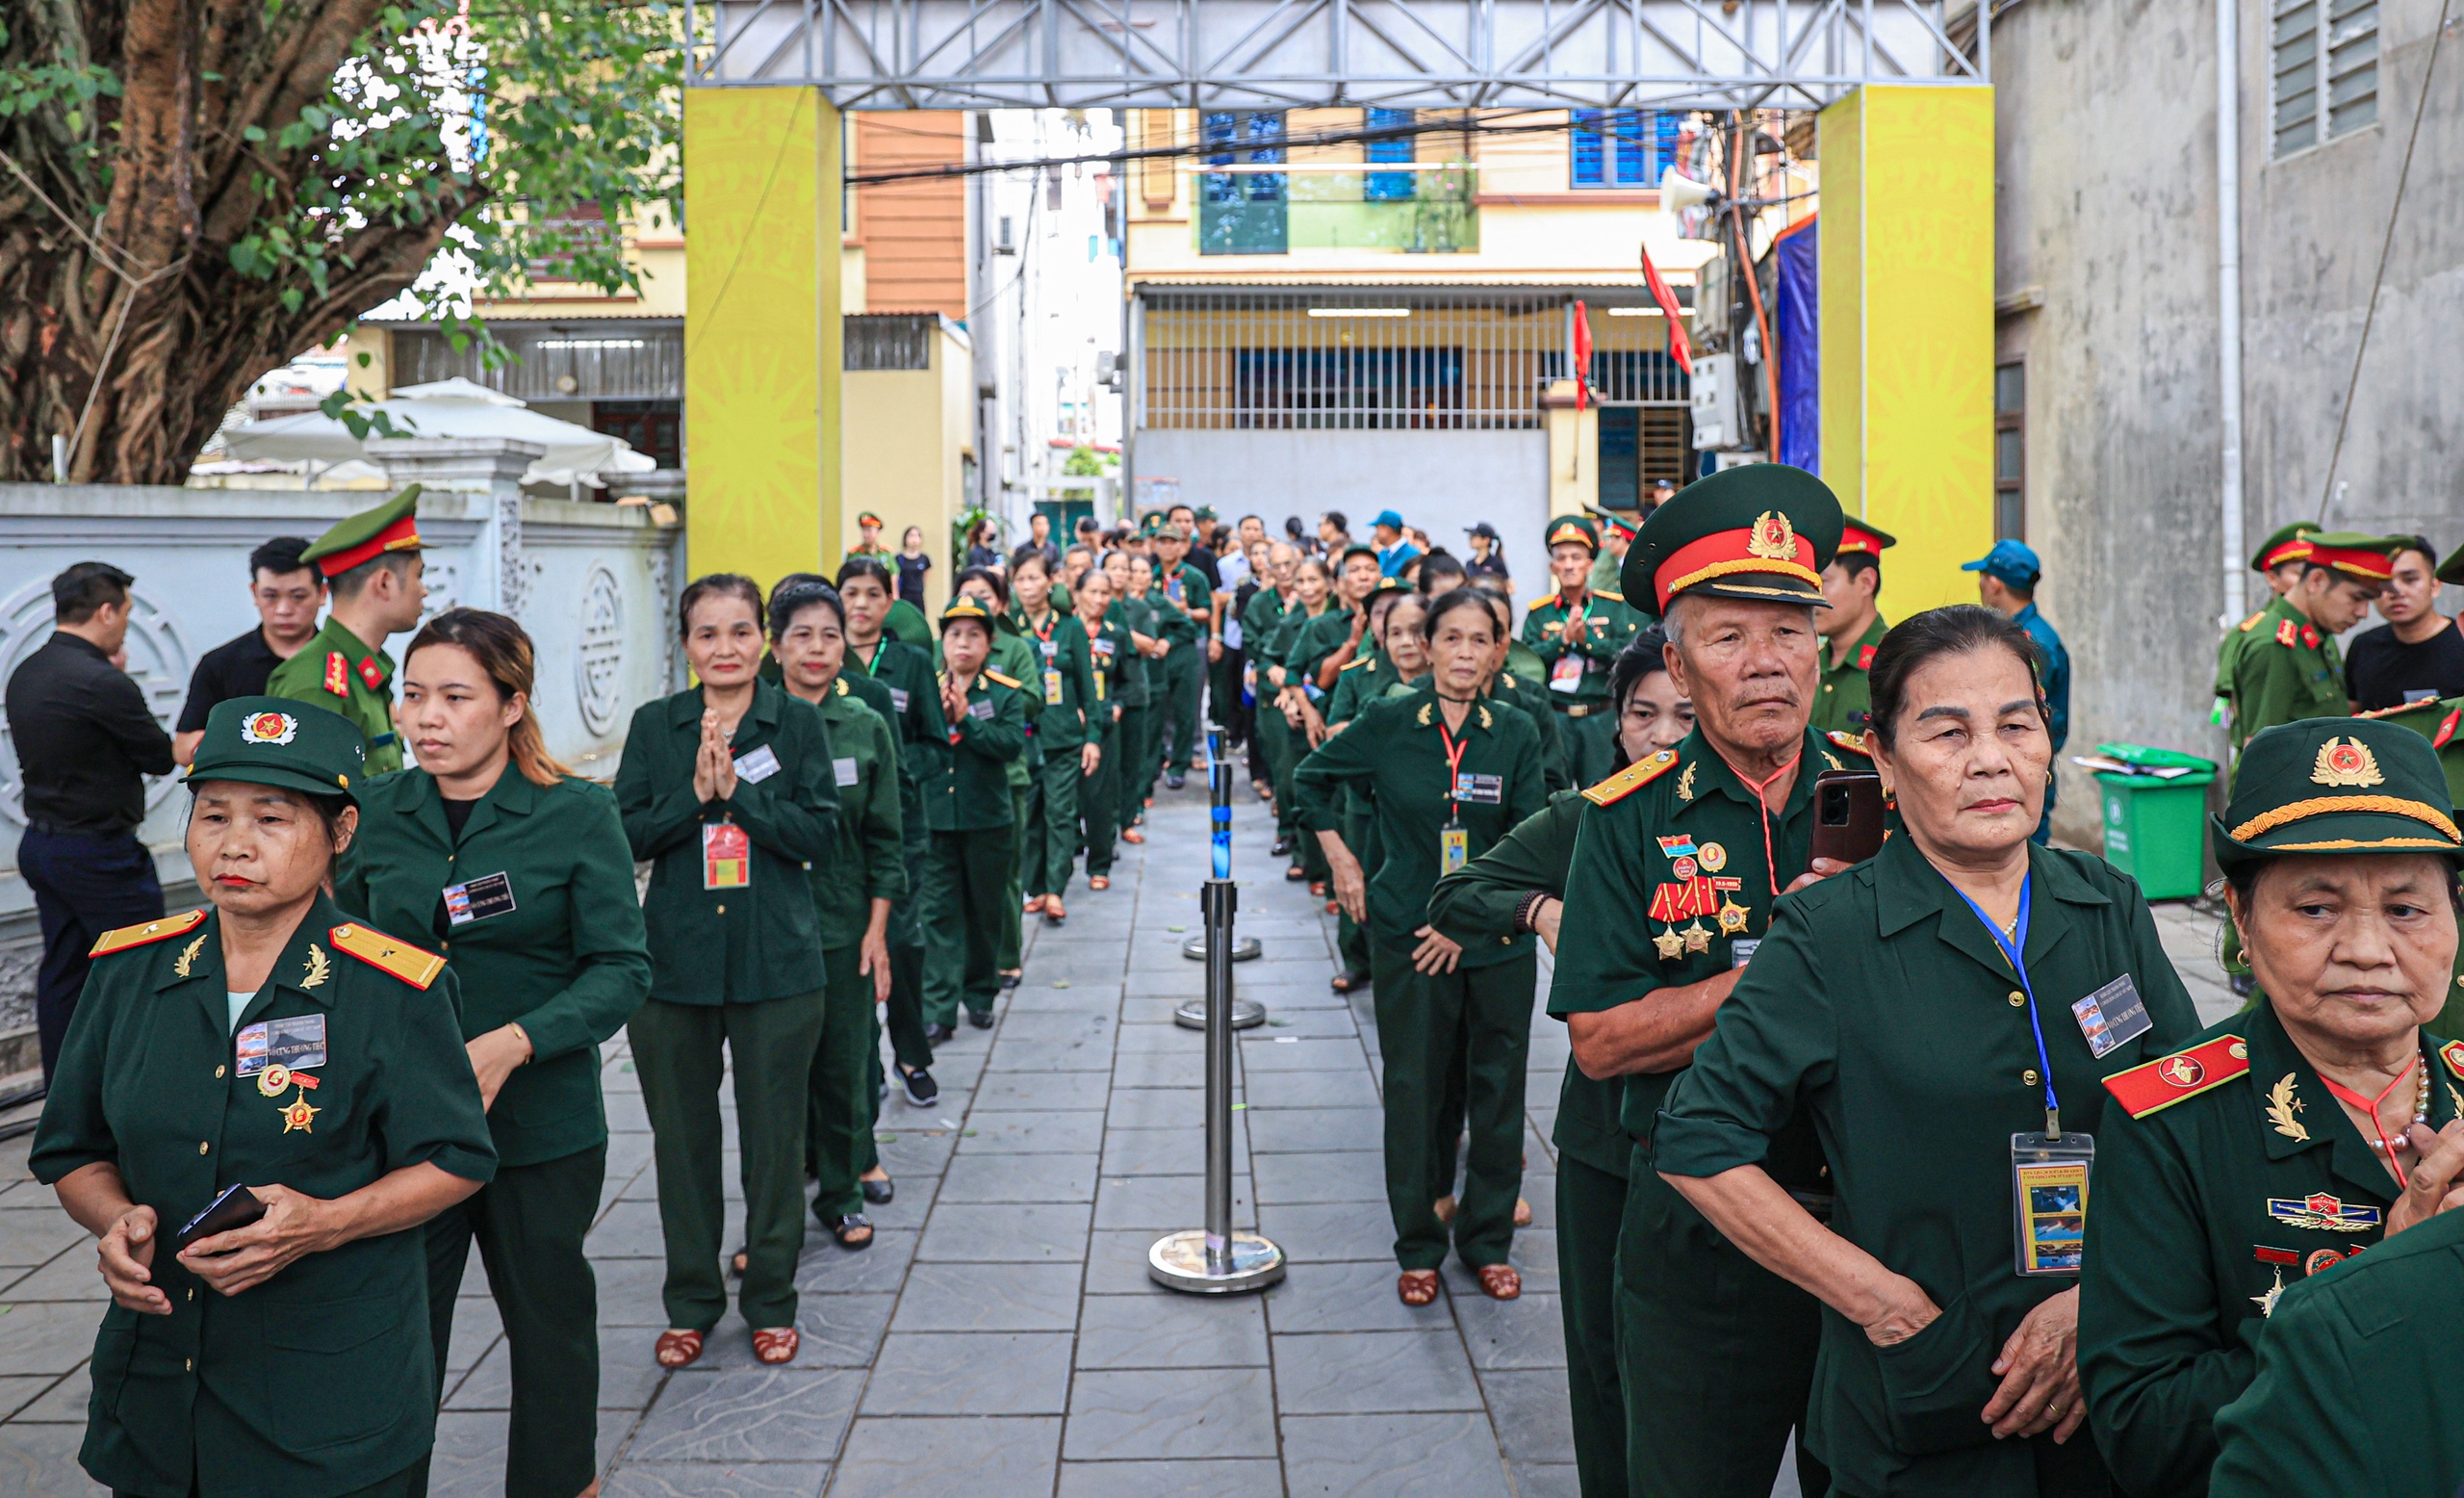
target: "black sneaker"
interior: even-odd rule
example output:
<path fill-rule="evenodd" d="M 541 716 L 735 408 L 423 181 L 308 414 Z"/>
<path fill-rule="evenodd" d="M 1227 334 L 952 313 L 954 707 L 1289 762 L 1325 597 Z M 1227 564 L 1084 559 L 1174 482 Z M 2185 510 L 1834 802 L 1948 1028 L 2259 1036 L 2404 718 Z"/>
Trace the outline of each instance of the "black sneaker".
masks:
<path fill-rule="evenodd" d="M 903 1091 L 911 1105 L 920 1107 L 930 1106 L 938 1097 L 937 1085 L 925 1068 L 902 1070 L 901 1075 Z"/>
<path fill-rule="evenodd" d="M 967 1022 L 976 1029 L 988 1030 L 994 1025 L 994 1018 L 990 1009 L 967 1011 Z"/>
<path fill-rule="evenodd" d="M 951 1025 L 935 1022 L 924 1025 L 924 1032 L 926 1040 L 936 1046 L 945 1043 L 954 1038 L 956 1031 Z"/>

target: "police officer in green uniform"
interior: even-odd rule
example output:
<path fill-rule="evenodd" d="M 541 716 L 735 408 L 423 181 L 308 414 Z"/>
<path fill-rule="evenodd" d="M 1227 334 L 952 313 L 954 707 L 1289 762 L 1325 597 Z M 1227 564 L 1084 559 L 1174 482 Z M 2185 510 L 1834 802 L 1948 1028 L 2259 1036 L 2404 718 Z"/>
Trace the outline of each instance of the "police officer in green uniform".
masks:
<path fill-rule="evenodd" d="M 836 859 L 808 868 L 825 972 L 824 1020 L 809 1072 L 806 1161 L 817 1184 L 812 1212 L 842 1248 L 869 1247 L 873 1228 L 863 1214 L 865 1175 L 878 1167 L 874 1137 L 879 1046 L 875 1011 L 888 997 L 891 977 L 887 932 L 893 903 L 906 893 L 899 754 L 887 718 L 854 690 L 846 673 L 845 607 L 835 590 L 816 581 L 773 592 L 768 621 L 786 693 L 816 708 L 827 725 L 839 805 Z"/>
<path fill-rule="evenodd" d="M 1620 1124 L 1634 1147 L 1619 1244 L 1616 1337 L 1630 1478 L 1637 1493 L 1767 1495 L 1789 1433 L 1805 1415 L 1819 1325 L 1813 1299 L 1750 1261 L 1656 1175 L 1649 1139 L 1661 1102 L 1740 974 L 1738 942 L 1750 951 L 1770 925 L 1773 900 L 1808 873 L 1816 774 L 1865 762 L 1858 740 L 1813 734 L 1807 725 L 1818 671 L 1819 580 L 1843 525 L 1835 498 L 1811 475 L 1779 464 L 1737 466 L 1688 485 L 1683 502 L 1656 509 L 1628 556 L 1625 592 L 1666 621 L 1672 682 L 1692 703 L 1697 726 L 1681 745 L 1589 787 L 1563 920 L 1582 937 L 1560 945 L 1548 1008 L 1567 1022 L 1576 1059 L 1587 1075 L 1625 1079 Z M 1797 1121 L 1775 1162 L 1783 1186 L 1816 1196 L 1830 1191 L 1810 1123 Z M 1799 1442 L 1804 1489 L 1819 1492 L 1825 1479 Z"/>
<path fill-rule="evenodd" d="M 1537 730 L 1524 713 L 1479 694 L 1494 653 L 1496 619 L 1479 596 L 1461 589 L 1431 605 L 1422 623 L 1434 690 L 1380 699 L 1301 762 L 1295 774 L 1299 820 L 1325 846 L 1339 901 L 1370 932 L 1383 1072 L 1385 1177 L 1405 1304 L 1430 1304 L 1449 1242 L 1493 1299 L 1518 1297 L 1521 1278 L 1507 1261 L 1520 1175 L 1525 1071 L 1536 960 L 1528 937 L 1461 945 L 1428 924 L 1427 899 L 1440 875 L 1461 866 L 1542 806 L 1546 794 Z M 1433 1159 L 1454 1131 L 1445 1104 L 1449 1075 L 1467 1070 L 1471 1145 L 1461 1203 L 1450 1225 L 1437 1216 Z M 1366 788 L 1375 809 L 1381 860 L 1372 883 L 1341 834 L 1339 787 Z"/>
<path fill-rule="evenodd" d="M 1614 758 L 1615 723 L 1609 710 L 1606 673 L 1641 626 L 1641 618 L 1620 595 L 1592 589 L 1587 579 L 1600 546 L 1595 523 L 1581 516 L 1561 516 L 1552 521 L 1546 534 L 1556 590 L 1534 601 L 1526 616 L 1521 637 L 1542 662 L 1553 709 L 1565 719 L 1560 726 L 1571 784 L 1587 786 L 1604 776 Z M 1629 552 L 1628 572 L 1631 572 L 1633 551 Z"/>
<path fill-rule="evenodd" d="M 1167 696 L 1163 709 L 1164 771 L 1168 788 L 1179 789 L 1204 743 L 1200 731 L 1201 701 L 1206 682 L 1206 645 L 1212 629 L 1212 589 L 1205 573 L 1185 560 L 1192 539 L 1178 527 L 1167 525 L 1156 531 L 1153 543 L 1157 569 L 1157 584 L 1172 648 L 1162 663 Z"/>
<path fill-rule="evenodd" d="M 741 1152 L 747 1248 L 738 1302 L 762 1364 L 792 1362 L 800 1344 L 794 1270 L 805 1233 L 801 1183 L 809 1064 L 824 1022 L 823 955 L 807 865 L 833 859 L 840 810 L 829 736 L 820 716 L 757 676 L 763 646 L 763 597 L 749 578 L 719 573 L 686 586 L 678 609 L 686 656 L 700 685 L 644 705 L 633 713 L 614 789 L 634 858 L 654 865 L 643 903 L 653 965 L 652 994 L 628 1027 L 653 1133 L 666 1265 L 663 1300 L 670 1326 L 655 1341 L 661 1367 L 695 1362 L 727 1304 L 720 1242 L 724 1214 L 719 1083 L 732 1069 Z"/>
<path fill-rule="evenodd" d="M 1008 768 L 1024 754 L 1027 740 L 1022 684 L 988 665 L 995 634 L 995 611 L 970 593 L 954 596 L 941 617 L 943 670 L 937 684 L 951 749 L 938 784 L 928 789 L 926 800 L 933 845 L 924 887 L 927 920 L 937 937 L 927 953 L 927 1020 L 947 1029 L 962 1001 L 977 1027 L 988 1027 L 1000 985 L 997 943 L 1009 881 L 1016 866 L 1014 817 Z"/>
<path fill-rule="evenodd" d="M 1811 724 L 1815 730 L 1862 736 L 1871 710 L 1867 677 L 1876 651 L 1888 627 L 1878 610 L 1882 551 L 1896 544 L 1894 537 L 1859 520 L 1847 520 L 1836 555 L 1823 573 L 1822 589 L 1829 606 L 1817 624 L 1826 644 Z"/>
<path fill-rule="evenodd" d="M 1041 552 L 1028 545 L 1014 555 L 1010 580 L 1016 602 L 1010 620 L 1030 652 L 1034 674 L 1022 679 L 1041 703 L 1033 733 L 1041 758 L 1027 791 L 1021 857 L 1027 914 L 1040 914 L 1049 924 L 1060 924 L 1067 916 L 1064 900 L 1080 842 L 1080 792 L 1100 766 L 1104 725 L 1094 720 L 1098 706 L 1092 644 L 1085 629 L 1056 605 L 1049 566 Z"/>
<path fill-rule="evenodd" d="M 2311 718 L 2347 715 L 2350 710 L 2335 636 L 2360 623 L 2392 573 L 2393 540 L 2345 531 L 2311 534 L 2299 582 L 2266 607 L 2232 662 L 2232 743 L 2237 754 L 2256 734 L 2272 726 Z"/>
<path fill-rule="evenodd" d="M 415 514 L 420 486 L 413 484 L 383 504 L 340 521 L 300 554 L 302 563 L 314 563 L 330 586 L 330 611 L 323 627 L 295 654 L 276 667 L 268 680 L 267 694 L 316 704 L 347 717 L 366 737 L 370 776 L 398 771 L 404 763 L 392 716 L 392 679 L 396 662 L 381 649 L 387 637 L 417 626 L 424 604 L 424 562 Z"/>
<path fill-rule="evenodd" d="M 2386 721 L 2321 719 L 2270 728 L 2246 745 L 2228 807 L 2212 824 L 2212 846 L 2226 878 L 2229 907 L 2266 996 L 2170 1054 L 2111 1076 L 2090 1223 L 2078 1333 L 2092 1429 L 2127 1492 L 2202 1492 L 2218 1454 L 2218 1412 L 2248 1388 L 2286 1291 L 2391 1238 L 2440 1212 L 2464 1158 L 2464 1047 L 2426 1029 L 2447 1000 L 2457 944 L 2452 874 L 2464 852 L 2434 755 L 2421 737 Z M 2331 1474 L 2292 1468 L 2304 1494 Z"/>
<path fill-rule="evenodd" d="M 2261 575 L 2274 597 L 2280 598 L 2297 584 L 2310 553 L 2309 538 L 2324 529 L 2313 521 L 2297 521 L 2278 529 L 2263 541 L 2251 559 L 2250 568 Z M 2232 722 L 2233 673 L 2240 654 L 2268 612 L 2263 607 L 2224 633 L 2219 643 L 2214 706 L 2210 720 L 2220 728 Z"/>
<path fill-rule="evenodd" d="M 335 901 L 384 930 L 419 930 L 431 937 L 460 981 L 462 1033 L 479 1084 L 500 1166 L 490 1184 L 426 1225 L 428 1304 L 440 1386 L 460 1286 L 475 1237 L 508 1338 L 512 1409 L 504 1489 L 511 1498 L 573 1498 L 595 1479 L 599 1370 L 596 1284 L 583 1241 L 601 1204 L 607 1143 L 598 1047 L 630 1018 L 650 992 L 651 969 L 629 846 L 611 792 L 568 771 L 548 754 L 532 710 L 534 647 L 519 624 L 500 614 L 456 607 L 430 619 L 404 653 L 399 724 L 420 765 L 371 781 L 361 788 L 362 824 L 335 880 Z"/>
<path fill-rule="evenodd" d="M 1583 1498 L 1623 1498 L 1629 1489 L 1624 1449 L 1626 1413 L 1619 1390 L 1614 1343 L 1615 1253 L 1626 1195 L 1630 1146 L 1618 1121 L 1623 1081 L 1590 1079 L 1569 1059 L 1551 1135 L 1557 1148 L 1555 1215 L 1561 1310 L 1568 1364 L 1568 1410 Z M 1571 788 L 1553 793 L 1545 807 L 1459 871 L 1440 879 L 1430 898 L 1429 922 L 1466 947 L 1536 934 L 1554 953 L 1583 799 Z M 1673 691 L 1662 659 L 1664 637 L 1656 628 L 1644 630 L 1611 668 L 1611 700 L 1619 705 L 1618 768 L 1681 742 L 1693 724 L 1690 710 Z"/>
<path fill-rule="evenodd" d="M 116 1493 L 168 1498 L 270 1494 L 394 1498 L 421 1491 L 437 1411 L 423 1224 L 485 1185 L 497 1168 L 482 1099 L 456 1020 L 455 982 L 441 958 L 382 932 L 321 892 L 357 824 L 365 742 L 343 717 L 281 699 L 249 696 L 216 704 L 194 754 L 187 852 L 213 907 L 105 933 L 53 1073 L 28 1168 L 99 1243 L 99 1271 L 112 1299 L 95 1340 L 82 1467 Z M 264 1209 L 252 1224 L 203 1234 L 175 1254 L 177 1231 L 237 1187 Z"/>

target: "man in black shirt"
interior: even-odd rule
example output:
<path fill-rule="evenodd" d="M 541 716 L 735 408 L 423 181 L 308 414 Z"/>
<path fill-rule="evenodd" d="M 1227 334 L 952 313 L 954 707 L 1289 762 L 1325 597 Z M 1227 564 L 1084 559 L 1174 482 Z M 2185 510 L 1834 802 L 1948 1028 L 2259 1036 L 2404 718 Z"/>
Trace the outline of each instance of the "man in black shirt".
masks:
<path fill-rule="evenodd" d="M 2348 695 L 2361 710 L 2375 710 L 2419 701 L 2464 695 L 2464 632 L 2435 608 L 2440 583 L 2435 572 L 2437 561 L 2426 537 L 2406 537 L 2392 557 L 2393 574 L 2384 585 L 2376 608 L 2387 623 L 2354 637 L 2347 653 L 2346 681 Z"/>
<path fill-rule="evenodd" d="M 1206 577 L 1211 590 L 1220 589 L 1222 585 L 1218 555 L 1208 543 L 1212 535 L 1212 525 L 1201 530 L 1195 509 L 1186 504 L 1174 504 L 1168 513 L 1168 524 L 1178 529 L 1190 545 L 1184 560 Z"/>
<path fill-rule="evenodd" d="M 5 714 L 19 766 L 27 826 L 18 850 L 18 868 L 36 898 L 44 946 L 37 987 L 37 1016 L 43 1071 L 48 1079 L 85 979 L 91 946 L 105 931 L 162 917 L 165 900 L 148 851 L 134 834 L 144 814 L 144 774 L 166 775 L 174 769 L 171 741 L 133 680 L 116 661 L 128 630 L 130 575 L 106 563 L 81 561 L 53 579 L 56 632 L 19 666 L 5 687 Z"/>
<path fill-rule="evenodd" d="M 265 695 L 268 679 L 276 665 L 299 652 L 317 633 L 319 612 L 325 600 L 326 587 L 320 570 L 299 560 L 309 542 L 303 538 L 285 536 L 264 542 L 249 556 L 250 596 L 262 625 L 205 654 L 197 662 L 174 733 L 174 758 L 180 765 L 191 764 L 213 706 L 233 697 Z"/>

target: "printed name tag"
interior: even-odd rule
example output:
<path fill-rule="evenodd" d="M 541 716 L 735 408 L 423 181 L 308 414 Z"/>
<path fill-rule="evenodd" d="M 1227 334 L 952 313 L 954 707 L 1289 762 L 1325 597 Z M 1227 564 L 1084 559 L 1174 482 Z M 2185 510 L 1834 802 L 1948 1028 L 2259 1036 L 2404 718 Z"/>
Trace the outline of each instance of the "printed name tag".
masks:
<path fill-rule="evenodd" d="M 1446 827 L 1441 832 L 1442 874 L 1450 874 L 1465 867 L 1468 863 L 1468 831 L 1459 827 Z"/>
<path fill-rule="evenodd" d="M 246 1076 L 262 1072 L 270 1064 L 279 1064 L 293 1071 L 323 1067 L 328 1061 L 326 1016 L 321 1013 L 270 1020 L 243 1027 L 236 1037 L 237 1074 Z"/>
<path fill-rule="evenodd" d="M 967 713 L 969 717 L 980 720 L 989 720 L 995 717 L 996 710 L 992 702 L 988 699 L 971 702 L 968 707 Z"/>
<path fill-rule="evenodd" d="M 732 822 L 704 823 L 702 833 L 706 890 L 746 889 L 750 883 L 750 853 L 749 837 L 744 828 Z"/>
<path fill-rule="evenodd" d="M 1057 658 L 1057 642 L 1050 640 L 1039 640 L 1039 647 L 1043 658 L 1047 660 L 1051 660 Z"/>
<path fill-rule="evenodd" d="M 778 772 L 782 766 L 771 745 L 761 745 L 736 758 L 733 762 L 737 776 L 757 785 Z"/>
<path fill-rule="evenodd" d="M 2071 1005 L 2078 1023 L 2095 1057 L 2100 1060 L 2111 1052 L 2147 1033 L 2153 1025 L 2131 976 L 2125 973 Z"/>
<path fill-rule="evenodd" d="M 1454 800 L 1482 804 L 1502 804 L 1502 779 L 1500 775 L 1461 772 L 1456 776 Z"/>
<path fill-rule="evenodd" d="M 1762 939 L 1733 938 L 1730 944 L 1732 969 L 1742 969 L 1747 967 L 1753 956 L 1762 943 Z"/>
<path fill-rule="evenodd" d="M 860 777 L 859 761 L 853 757 L 834 758 L 834 767 L 835 783 L 838 787 L 850 787 L 858 784 Z"/>
<path fill-rule="evenodd" d="M 903 715 L 909 710 L 910 694 L 906 688 L 892 686 L 889 690 L 894 713 Z"/>
<path fill-rule="evenodd" d="M 500 872 L 444 888 L 443 896 L 449 924 L 456 927 L 477 920 L 514 912 L 516 905 L 506 873 Z"/>
<path fill-rule="evenodd" d="M 1115 654 L 1114 642 L 1108 638 L 1099 637 L 1091 641 L 1091 648 L 1097 657 L 1109 660 Z"/>

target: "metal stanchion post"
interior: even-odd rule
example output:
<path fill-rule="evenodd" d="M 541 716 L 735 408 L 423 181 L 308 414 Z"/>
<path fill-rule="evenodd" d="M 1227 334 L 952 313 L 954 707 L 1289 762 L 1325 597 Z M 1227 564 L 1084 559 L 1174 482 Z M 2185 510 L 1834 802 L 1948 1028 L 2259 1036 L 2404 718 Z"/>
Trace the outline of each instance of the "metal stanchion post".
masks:
<path fill-rule="evenodd" d="M 1231 820 L 1232 771 L 1223 748 L 1223 731 L 1219 723 L 1208 725 L 1214 878 L 1231 888 Z M 1254 938 L 1242 939 L 1232 936 L 1232 922 L 1227 912 L 1220 939 L 1232 961 L 1247 961 L 1261 956 L 1262 944 Z M 1265 1023 L 1268 1015 L 1264 1006 L 1248 999 L 1230 1000 L 1232 1029 L 1249 1029 Z M 1217 941 L 1217 929 L 1212 920 L 1202 920 L 1201 933 L 1182 944 L 1185 957 L 1209 962 Z M 1207 1029 L 1208 1002 L 1203 999 L 1192 999 L 1175 1008 L 1175 1022 L 1190 1029 Z M 1227 976 L 1223 992 L 1229 996 L 1232 988 Z"/>
<path fill-rule="evenodd" d="M 1232 1220 L 1232 1080 L 1234 1014 L 1233 972 L 1238 950 L 1233 934 L 1238 890 L 1231 877 L 1228 771 L 1222 757 L 1220 728 L 1211 726 L 1209 737 L 1215 797 L 1213 874 L 1201 891 L 1206 963 L 1206 996 L 1202 1005 L 1205 1049 L 1206 1202 L 1203 1228 L 1169 1233 L 1151 1245 L 1148 1259 L 1149 1278 L 1168 1288 L 1198 1294 L 1228 1294 L 1267 1288 L 1284 1278 L 1286 1260 L 1278 1247 L 1259 1234 L 1235 1232 Z"/>

